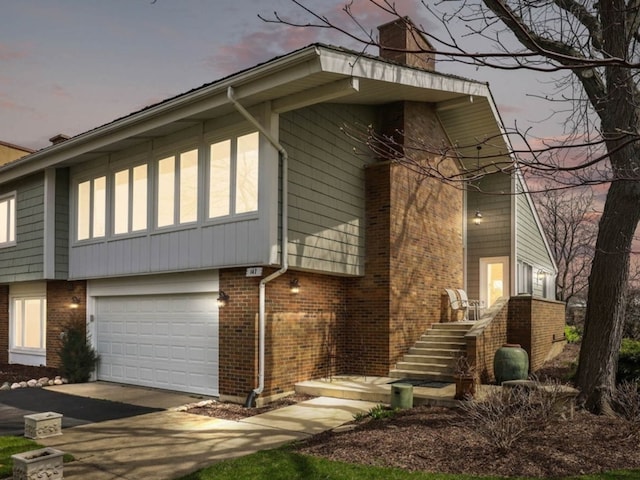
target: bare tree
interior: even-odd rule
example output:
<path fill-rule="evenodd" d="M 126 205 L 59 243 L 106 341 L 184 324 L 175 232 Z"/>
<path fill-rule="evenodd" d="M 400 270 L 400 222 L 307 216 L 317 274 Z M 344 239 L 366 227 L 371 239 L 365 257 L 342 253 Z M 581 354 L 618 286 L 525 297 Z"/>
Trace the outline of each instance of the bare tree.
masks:
<path fill-rule="evenodd" d="M 584 153 L 565 163 L 557 146 L 551 145 L 537 151 L 531 151 L 530 159 L 524 160 L 516 152 L 514 164 L 495 165 L 502 169 L 519 168 L 526 172 L 552 176 L 566 184 L 610 183 L 600 221 L 590 276 L 584 334 L 581 349 L 577 379 L 584 405 L 593 412 L 610 413 L 619 348 L 622 339 L 632 241 L 640 216 L 640 144 L 638 140 L 640 113 L 638 77 L 640 50 L 640 0 L 554 0 L 542 1 L 520 0 L 452 0 L 433 4 L 423 1 L 424 12 L 440 20 L 446 33 L 437 37 L 420 27 L 420 33 L 429 38 L 440 58 L 504 70 L 525 69 L 551 73 L 566 72 L 559 97 L 573 103 L 569 122 L 573 123 L 575 133 L 570 139 L 571 146 L 582 149 Z M 359 22 L 348 3 L 343 10 L 352 23 L 347 26 L 315 12 L 298 0 L 291 0 L 309 16 L 303 21 L 284 18 L 276 13 L 269 21 L 306 28 L 322 28 L 340 32 L 366 46 L 378 46 L 376 36 Z M 462 22 L 468 30 L 468 37 L 476 37 L 472 52 L 464 46 L 448 27 Z M 374 6 L 399 19 L 403 17 L 389 0 L 367 0 Z M 475 51 L 478 37 L 490 43 L 486 52 Z M 437 170 L 424 173 L 447 181 L 451 180 Z M 472 177 L 482 176 L 483 172 L 478 170 Z M 466 182 L 466 178 L 457 178 L 453 181 Z"/>
<path fill-rule="evenodd" d="M 588 287 L 588 280 L 595 247 L 597 231 L 597 222 L 596 213 L 593 209 L 593 192 L 589 189 L 577 190 L 568 192 L 550 189 L 534 196 L 542 225 L 548 240 L 558 268 L 558 273 L 556 281 L 556 299 L 568 303 L 575 297 L 585 299 Z"/>

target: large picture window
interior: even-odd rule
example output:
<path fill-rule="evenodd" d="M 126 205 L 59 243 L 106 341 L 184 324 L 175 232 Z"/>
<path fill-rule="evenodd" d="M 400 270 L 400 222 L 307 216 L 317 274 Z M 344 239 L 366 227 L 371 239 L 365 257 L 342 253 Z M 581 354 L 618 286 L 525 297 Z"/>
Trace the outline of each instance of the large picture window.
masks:
<path fill-rule="evenodd" d="M 249 134 L 224 140 L 210 145 L 208 218 L 214 218 L 237 214 L 250 213 L 258 210 L 259 150 L 259 135 L 257 131 Z"/>
<path fill-rule="evenodd" d="M 15 233 L 16 225 L 15 221 L 16 215 L 16 207 L 15 194 L 11 194 L 11 195 L 0 198 L 0 247 L 9 246 L 15 244 Z"/>
<path fill-rule="evenodd" d="M 147 164 L 142 164 L 134 167 L 119 171 L 114 174 L 114 185 L 113 189 L 114 193 L 114 235 L 145 230 L 147 227 L 147 184 L 148 180 L 147 175 Z"/>
<path fill-rule="evenodd" d="M 95 238 L 100 238 L 105 236 L 106 215 L 106 176 L 102 176 L 79 183 L 77 187 L 77 206 L 76 229 L 77 240 L 83 240 Z"/>
<path fill-rule="evenodd" d="M 194 149 L 174 156 L 164 158 L 158 161 L 157 190 L 157 211 L 156 222 L 158 227 L 162 227 L 193 222 L 197 221 L 198 217 L 198 150 Z"/>
<path fill-rule="evenodd" d="M 12 347 L 16 348 L 35 349 L 46 349 L 46 299 L 42 297 L 18 297 L 13 299 L 12 304 L 12 316 L 13 324 Z"/>

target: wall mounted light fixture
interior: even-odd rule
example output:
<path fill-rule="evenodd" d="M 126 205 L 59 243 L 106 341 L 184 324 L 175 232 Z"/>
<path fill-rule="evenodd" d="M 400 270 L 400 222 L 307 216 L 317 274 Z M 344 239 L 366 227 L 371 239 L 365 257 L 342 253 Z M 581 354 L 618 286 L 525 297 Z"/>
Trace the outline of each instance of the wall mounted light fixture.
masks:
<path fill-rule="evenodd" d="M 473 223 L 476 225 L 480 225 L 483 217 L 481 212 L 478 210 L 476 210 L 473 220 Z"/>
<path fill-rule="evenodd" d="M 73 309 L 77 309 L 78 308 L 80 304 L 80 300 L 79 297 L 75 296 L 73 296 L 70 304 L 69 307 Z"/>
<path fill-rule="evenodd" d="M 219 295 L 217 299 L 217 304 L 219 308 L 226 306 L 230 298 L 224 291 L 220 290 Z"/>
<path fill-rule="evenodd" d="M 299 281 L 297 278 L 295 278 L 290 281 L 290 290 L 292 294 L 298 294 L 300 290 Z"/>

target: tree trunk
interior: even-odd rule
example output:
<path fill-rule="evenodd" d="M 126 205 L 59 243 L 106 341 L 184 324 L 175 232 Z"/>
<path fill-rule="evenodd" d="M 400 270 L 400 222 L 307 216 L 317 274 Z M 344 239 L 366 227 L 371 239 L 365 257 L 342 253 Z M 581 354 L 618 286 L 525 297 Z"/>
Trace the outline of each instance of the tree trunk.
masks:
<path fill-rule="evenodd" d="M 599 230 L 589 283 L 588 301 L 577 378 L 577 386 L 581 390 L 580 399 L 588 410 L 600 414 L 611 414 L 611 400 L 614 390 L 618 356 L 622 337 L 631 248 L 634 234 L 640 217 L 640 183 L 633 181 L 616 181 L 611 184 L 599 226 Z"/>

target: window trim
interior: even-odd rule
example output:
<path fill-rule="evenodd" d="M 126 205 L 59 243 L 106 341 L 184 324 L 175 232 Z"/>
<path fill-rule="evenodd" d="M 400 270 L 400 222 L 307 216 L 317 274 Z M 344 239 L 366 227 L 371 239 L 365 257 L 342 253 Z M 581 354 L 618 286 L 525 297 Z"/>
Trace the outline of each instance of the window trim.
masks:
<path fill-rule="evenodd" d="M 113 168 L 109 176 L 111 184 L 106 186 L 110 196 L 109 208 L 107 212 L 107 216 L 110 227 L 107 240 L 131 236 L 144 235 L 149 231 L 150 219 L 149 220 L 150 210 L 149 206 L 150 202 L 151 181 L 150 180 L 153 176 L 150 162 L 145 160 L 121 166 L 117 168 Z M 135 181 L 134 170 L 143 166 L 146 168 L 145 196 L 145 227 L 140 229 L 133 230 L 134 219 Z M 125 171 L 127 172 L 127 229 L 123 232 L 116 232 L 116 203 L 117 199 L 116 190 L 117 185 L 115 179 L 116 175 Z"/>
<path fill-rule="evenodd" d="M 203 195 L 204 203 L 204 222 L 207 224 L 226 223 L 232 220 L 258 217 L 260 210 L 260 192 L 262 187 L 261 182 L 261 174 L 262 156 L 263 152 L 261 147 L 262 139 L 262 135 L 258 130 L 246 128 L 230 131 L 220 132 L 216 135 L 212 135 L 204 137 L 204 151 L 205 167 L 204 175 L 205 185 L 204 190 L 207 195 Z M 238 184 L 237 180 L 238 166 L 237 160 L 238 142 L 238 138 L 252 134 L 258 134 L 258 150 L 256 204 L 256 209 L 249 211 L 237 213 L 237 190 Z M 211 146 L 228 140 L 230 141 L 230 156 L 229 185 L 229 210 L 227 214 L 211 217 L 210 212 L 211 172 Z"/>
<path fill-rule="evenodd" d="M 154 231 L 159 232 L 164 232 L 176 229 L 181 229 L 196 225 L 201 221 L 202 215 L 202 202 L 201 195 L 204 171 L 203 164 L 203 149 L 201 143 L 195 144 L 183 144 L 170 150 L 162 149 L 154 153 L 152 163 L 152 172 L 153 194 L 152 223 Z M 196 152 L 196 172 L 195 219 L 181 222 L 182 206 L 183 195 L 181 190 L 182 184 L 182 156 L 191 152 Z M 160 187 L 159 183 L 160 179 L 160 170 L 159 166 L 160 162 L 168 159 L 173 159 L 173 221 L 165 225 L 159 225 L 159 219 Z"/>
<path fill-rule="evenodd" d="M 109 207 L 111 200 L 111 196 L 110 187 L 111 183 L 108 172 L 101 171 L 93 174 L 75 178 L 72 183 L 73 187 L 73 210 L 72 223 L 73 227 L 72 236 L 74 244 L 82 243 L 103 242 L 109 238 L 109 226 L 110 222 L 109 211 Z M 89 234 L 87 238 L 79 239 L 79 217 L 80 211 L 79 206 L 80 202 L 79 193 L 79 189 L 80 185 L 87 182 L 90 182 L 89 201 L 89 217 L 88 221 L 89 229 Z M 104 234 L 99 236 L 94 235 L 95 221 L 95 181 L 101 178 L 104 178 L 104 222 L 102 226 L 104 230 Z"/>
<path fill-rule="evenodd" d="M 17 242 L 17 191 L 13 191 L 6 194 L 0 195 L 0 203 L 8 202 L 8 210 L 6 230 L 8 240 L 4 242 L 0 242 L 0 248 L 5 248 L 15 246 Z"/>
<path fill-rule="evenodd" d="M 9 302 L 10 333 L 9 344 L 9 351 L 19 353 L 42 354 L 46 353 L 47 343 L 47 300 L 46 295 L 33 293 L 29 294 L 22 294 L 10 295 Z M 21 301 L 23 306 L 26 300 L 39 300 L 41 316 L 40 323 L 40 347 L 29 347 L 18 345 L 16 337 L 17 333 L 16 324 L 16 301 Z"/>

